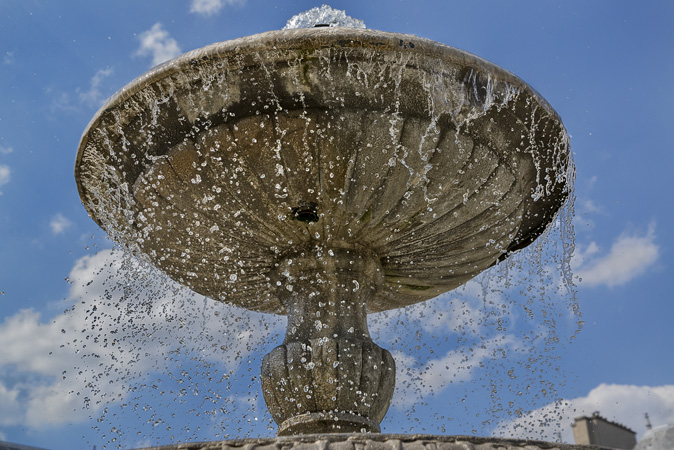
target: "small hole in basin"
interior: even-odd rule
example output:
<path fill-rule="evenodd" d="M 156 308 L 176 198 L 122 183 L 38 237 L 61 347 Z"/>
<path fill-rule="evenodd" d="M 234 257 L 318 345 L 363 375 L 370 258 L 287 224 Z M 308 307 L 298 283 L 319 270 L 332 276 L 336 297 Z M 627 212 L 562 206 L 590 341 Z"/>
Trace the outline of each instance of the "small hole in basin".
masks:
<path fill-rule="evenodd" d="M 300 202 L 300 204 L 292 209 L 292 213 L 294 218 L 299 221 L 307 223 L 316 222 L 318 221 L 319 217 L 317 209 L 317 204 L 313 202 Z"/>

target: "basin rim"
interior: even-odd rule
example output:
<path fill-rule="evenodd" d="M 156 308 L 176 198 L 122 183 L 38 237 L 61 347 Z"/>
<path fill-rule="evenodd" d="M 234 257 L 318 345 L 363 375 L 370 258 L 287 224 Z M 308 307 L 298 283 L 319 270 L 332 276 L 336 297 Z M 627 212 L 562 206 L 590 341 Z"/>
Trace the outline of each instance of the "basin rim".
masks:
<path fill-rule="evenodd" d="M 107 111 L 129 99 L 144 88 L 181 70 L 209 59 L 216 59 L 273 48 L 280 50 L 290 50 L 295 49 L 312 50 L 328 47 L 368 47 L 391 52 L 403 50 L 441 59 L 446 62 L 476 69 L 490 74 L 525 91 L 556 121 L 564 128 L 561 118 L 544 97 L 526 82 L 511 72 L 472 53 L 434 41 L 413 35 L 375 30 L 340 27 L 321 27 L 284 30 L 275 30 L 211 44 L 188 52 L 156 66 L 135 79 L 113 94 L 95 114 L 83 132 L 77 152 L 74 171 L 78 192 L 89 215 L 99 226 L 104 227 L 99 219 L 93 215 L 88 206 L 89 198 L 82 184 L 80 174 L 81 161 L 87 144 L 90 132 L 97 127 L 101 118 Z"/>

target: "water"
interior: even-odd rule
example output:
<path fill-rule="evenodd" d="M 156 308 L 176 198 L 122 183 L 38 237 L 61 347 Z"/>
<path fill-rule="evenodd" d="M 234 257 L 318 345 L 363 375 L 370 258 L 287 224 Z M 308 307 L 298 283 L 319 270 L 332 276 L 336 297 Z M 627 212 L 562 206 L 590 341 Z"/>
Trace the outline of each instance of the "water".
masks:
<path fill-rule="evenodd" d="M 572 250 L 568 236 L 571 224 L 563 218 L 533 245 L 480 275 L 460 288 L 427 302 L 403 309 L 374 315 L 369 318 L 375 342 L 386 342 L 398 365 L 397 385 L 392 408 L 387 420 L 392 420 L 391 429 L 417 433 L 501 435 L 504 424 L 539 406 L 557 401 L 561 392 L 568 388 L 563 362 L 564 354 L 582 326 L 582 322 L 574 287 L 566 285 L 563 276 L 564 253 Z M 554 431 L 567 425 L 559 420 L 550 414 L 549 424 L 531 423 L 526 430 L 518 429 L 518 436 L 548 440 Z"/>
<path fill-rule="evenodd" d="M 325 4 L 320 7 L 316 7 L 292 17 L 283 29 L 311 28 L 318 26 L 361 28 L 366 28 L 363 21 L 346 15 L 345 11 L 334 9 Z"/>
<path fill-rule="evenodd" d="M 96 253 L 81 262 L 71 275 L 74 304 L 56 326 L 66 331 L 62 336 L 64 347 L 52 356 L 69 361 L 56 388 L 74 391 L 76 396 L 74 417 L 88 415 L 97 420 L 100 438 L 91 444 L 106 443 L 105 448 L 130 448 L 171 443 L 275 435 L 276 427 L 266 410 L 259 388 L 259 366 L 262 356 L 282 340 L 286 319 L 274 315 L 253 313 L 195 295 L 128 253 L 117 250 Z M 398 370 L 393 404 L 382 425 L 384 432 L 491 435 L 500 422 L 519 416 L 535 407 L 555 401 L 567 381 L 562 358 L 578 327 L 577 305 L 572 291 L 565 290 L 561 276 L 561 235 L 564 227 L 554 227 L 536 248 L 528 248 L 455 291 L 412 307 L 371 315 L 369 319 L 373 339 L 394 354 Z M 540 423 L 530 424 L 531 437 L 541 437 Z"/>
<path fill-rule="evenodd" d="M 381 255 L 388 282 L 369 306 L 372 312 L 408 306 L 369 316 L 373 339 L 394 354 L 398 365 L 396 394 L 383 431 L 470 434 L 490 434 L 503 422 L 541 403 L 555 401 L 557 388 L 566 382 L 560 360 L 580 321 L 569 264 L 573 246 L 573 167 L 566 132 L 546 103 L 517 78 L 475 59 L 470 67 L 449 64 L 430 44 L 407 35 L 376 38 L 411 51 L 321 45 L 311 50 L 286 47 L 282 39 L 262 45 L 245 39 L 217 50 L 218 58 L 203 58 L 208 49 L 188 54 L 177 72 L 169 65 L 155 70 L 152 86 L 137 85 L 117 95 L 83 143 L 79 171 L 86 207 L 124 249 L 94 256 L 81 262 L 95 278 L 77 277 L 75 297 L 82 300 L 65 314 L 92 324 L 91 329 L 66 331 L 66 349 L 82 356 L 82 365 L 64 375 L 75 385 L 85 386 L 84 403 L 93 416 L 100 415 L 100 431 L 109 445 L 129 446 L 133 435 L 152 436 L 152 444 L 273 434 L 274 426 L 259 394 L 259 361 L 279 341 L 284 321 L 270 315 L 245 311 L 227 304 L 263 312 L 284 312 L 269 273 L 291 251 L 304 247 L 322 261 L 343 245 L 363 246 Z M 365 28 L 345 14 L 323 6 L 291 20 L 286 28 L 311 27 L 317 23 Z M 534 215 L 551 222 L 541 237 L 523 251 L 510 244 L 520 238 L 523 246 L 539 232 Z M 317 28 L 287 32 L 312 40 L 345 30 Z M 111 425 L 129 416 L 138 417 L 131 429 Z M 305 222 L 292 217 L 297 208 L 308 208 Z M 565 200 L 565 207 L 553 214 L 548 206 Z M 366 40 L 367 33 L 355 28 L 347 32 Z"/>
<path fill-rule="evenodd" d="M 138 442 L 149 439 L 154 445 L 180 440 L 222 439 L 239 435 L 232 423 L 242 427 L 257 416 L 263 421 L 264 405 L 257 393 L 259 365 L 262 353 L 277 343 L 285 325 L 281 317 L 253 313 L 206 299 L 187 290 L 131 255 L 115 249 L 102 251 L 81 259 L 70 275 L 72 304 L 55 325 L 61 328 L 62 347 L 51 356 L 76 363 L 70 367 L 65 367 L 54 388 L 61 391 L 70 391 L 76 396 L 74 418 L 90 415 L 96 421 L 101 441 L 108 448 L 138 448 Z"/>

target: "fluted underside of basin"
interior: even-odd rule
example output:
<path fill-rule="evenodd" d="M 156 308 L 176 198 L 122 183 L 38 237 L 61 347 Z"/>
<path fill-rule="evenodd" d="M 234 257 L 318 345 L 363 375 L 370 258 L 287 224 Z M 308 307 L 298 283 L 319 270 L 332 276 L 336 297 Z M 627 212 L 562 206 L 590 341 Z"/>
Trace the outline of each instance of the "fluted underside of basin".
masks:
<path fill-rule="evenodd" d="M 81 196 L 91 215 L 115 238 L 143 254 L 174 279 L 207 296 L 255 310 L 284 313 L 269 273 L 290 255 L 304 250 L 320 260 L 322 252 L 347 248 L 376 254 L 386 279 L 368 306 L 372 312 L 420 302 L 459 286 L 511 252 L 528 244 L 545 229 L 564 199 L 572 170 L 566 133 L 555 112 L 526 84 L 507 72 L 467 53 L 415 37 L 367 30 L 325 28 L 273 32 L 218 44 L 187 54 L 149 73 L 118 93 L 95 117 L 82 139 L 76 169 Z"/>

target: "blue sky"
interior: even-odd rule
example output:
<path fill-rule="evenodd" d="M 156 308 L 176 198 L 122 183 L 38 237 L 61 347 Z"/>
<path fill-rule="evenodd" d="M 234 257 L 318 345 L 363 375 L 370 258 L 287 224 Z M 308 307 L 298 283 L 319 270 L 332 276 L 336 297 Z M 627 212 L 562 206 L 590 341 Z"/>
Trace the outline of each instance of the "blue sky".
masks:
<path fill-rule="evenodd" d="M 571 295 L 557 292 L 555 232 L 547 248 L 517 256 L 506 276 L 496 271 L 460 290 L 411 309 L 371 318 L 374 340 L 397 356 L 398 366 L 397 398 L 382 425 L 383 431 L 489 435 L 501 433 L 517 437 L 572 441 L 570 423 L 574 417 L 596 411 L 643 434 L 647 411 L 654 425 L 674 424 L 674 337 L 671 277 L 674 219 L 670 183 L 674 150 L 671 123 L 674 118 L 674 4 L 667 1 L 636 2 L 624 1 L 332 1 L 330 5 L 364 21 L 368 28 L 414 34 L 472 52 L 517 74 L 542 94 L 560 114 L 569 133 L 577 169 L 575 219 L 576 252 L 572 260 L 583 327 L 578 334 Z M 284 321 L 218 304 L 193 295 L 122 255 L 87 215 L 80 202 L 72 173 L 79 139 L 90 118 L 109 96 L 157 63 L 204 45 L 283 27 L 291 16 L 321 4 L 308 1 L 218 0 L 70 1 L 2 0 L 0 12 L 0 439 L 52 449 L 135 447 L 190 440 L 195 441 L 274 434 L 276 430 L 264 408 L 257 378 L 261 357 L 279 341 Z M 551 271 L 542 277 L 531 261 L 540 258 Z M 507 332 L 494 328 L 497 318 L 506 323 Z M 552 329 L 545 321 L 555 317 Z"/>

